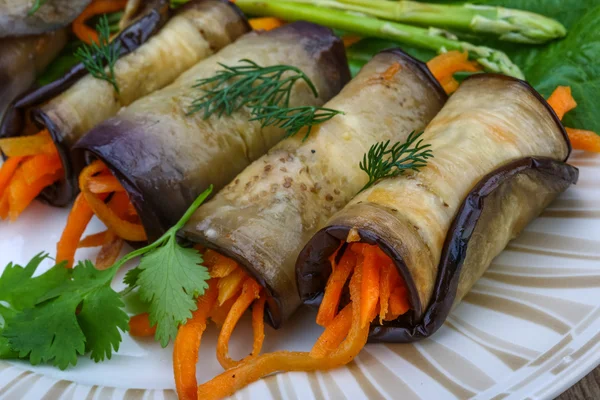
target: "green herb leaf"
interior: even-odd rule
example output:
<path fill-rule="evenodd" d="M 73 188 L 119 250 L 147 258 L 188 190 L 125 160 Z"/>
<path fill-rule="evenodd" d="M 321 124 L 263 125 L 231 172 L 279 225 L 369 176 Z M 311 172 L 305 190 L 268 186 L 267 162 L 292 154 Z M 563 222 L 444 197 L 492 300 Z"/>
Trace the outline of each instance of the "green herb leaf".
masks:
<path fill-rule="evenodd" d="M 389 148 L 390 141 L 382 142 L 377 143 L 371 147 L 367 154 L 364 155 L 363 160 L 360 164 L 360 169 L 367 173 L 369 180 L 367 184 L 360 190 L 363 191 L 381 179 L 401 175 L 408 170 L 418 171 L 421 168 L 427 165 L 427 160 L 433 157 L 433 153 L 429 148 L 429 144 L 423 145 L 422 140 L 416 141 L 422 136 L 423 132 L 417 134 L 413 131 L 404 143 L 398 142 Z"/>
<path fill-rule="evenodd" d="M 275 106 L 288 108 L 292 89 L 297 81 L 303 81 L 309 86 L 315 97 L 319 96 L 316 88 L 308 76 L 299 69 L 288 65 L 279 65 L 263 67 L 248 59 L 243 59 L 238 66 L 229 66 L 222 64 L 223 70 L 219 71 L 212 77 L 200 80 L 192 87 L 204 90 L 204 95 L 192 102 L 188 115 L 203 111 L 203 118 L 206 119 L 215 113 L 220 118 L 223 114 L 230 115 L 244 106 L 248 106 L 252 108 L 261 108 Z"/>
<path fill-rule="evenodd" d="M 119 330 L 128 331 L 128 316 L 123 310 L 124 305 L 118 294 L 109 287 L 114 274 L 112 270 L 100 271 L 96 270 L 91 262 L 87 261 L 78 264 L 67 279 L 54 281 L 52 288 L 39 298 L 34 306 L 16 314 L 7 325 L 3 333 L 11 349 L 17 352 L 20 358 L 27 358 L 34 365 L 44 362 L 50 362 L 61 369 L 65 369 L 70 365 L 77 365 L 77 356 L 89 351 L 96 362 L 110 357 L 113 350 L 117 352 L 121 338 Z M 55 274 L 58 269 L 68 271 L 61 263 L 39 278 L 45 279 L 46 274 Z"/>
<path fill-rule="evenodd" d="M 331 119 L 338 114 L 345 114 L 341 111 L 322 107 L 306 106 L 290 108 L 283 108 L 272 106 L 270 107 L 264 107 L 256 110 L 256 116 L 250 120 L 257 120 L 261 121 L 263 127 L 270 126 L 277 126 L 286 130 L 286 137 L 292 136 L 299 132 L 304 127 L 308 128 L 303 140 L 304 142 L 310 134 L 313 126 L 318 125 Z"/>
<path fill-rule="evenodd" d="M 28 16 L 30 16 L 34 14 L 39 10 L 41 6 L 45 4 L 48 0 L 35 0 L 35 2 L 32 7 L 28 12 Z"/>
<path fill-rule="evenodd" d="M 120 54 L 120 42 L 110 43 L 110 26 L 107 16 L 103 15 L 96 27 L 99 39 L 99 43 L 94 42 L 90 45 L 84 45 L 76 50 L 75 55 L 78 60 L 83 63 L 85 67 L 92 76 L 98 79 L 103 80 L 111 84 L 118 95 L 120 91 L 115 75 L 114 68 Z"/>

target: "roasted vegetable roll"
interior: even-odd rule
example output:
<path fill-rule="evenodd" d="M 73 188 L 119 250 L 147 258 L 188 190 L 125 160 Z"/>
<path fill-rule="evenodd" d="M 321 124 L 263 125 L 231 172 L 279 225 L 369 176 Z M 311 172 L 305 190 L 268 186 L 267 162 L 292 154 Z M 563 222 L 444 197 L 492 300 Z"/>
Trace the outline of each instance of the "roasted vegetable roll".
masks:
<path fill-rule="evenodd" d="M 297 263 L 298 286 L 302 300 L 309 304 L 321 304 L 321 308 L 339 307 L 326 294 L 332 274 L 332 264 L 344 258 L 346 252 L 365 253 L 356 243 L 371 245 L 378 251 L 377 267 L 387 277 L 396 276 L 394 283 L 404 312 L 390 315 L 393 289 L 381 290 L 373 304 L 380 304 L 380 318 L 370 319 L 370 339 L 374 341 L 408 342 L 428 337 L 442 325 L 453 306 L 458 303 L 490 265 L 494 257 L 560 194 L 577 181 L 578 170 L 564 162 L 570 153 L 570 145 L 563 126 L 547 103 L 525 82 L 503 76 L 486 74 L 472 77 L 465 81 L 423 133 L 423 140 L 430 145 L 433 156 L 425 167 L 399 177 L 382 180 L 356 196 L 346 207 L 331 218 L 325 227 L 311 239 L 300 254 Z M 366 258 L 362 265 L 363 279 L 367 273 Z M 380 290 L 377 282 L 373 291 Z"/>
<path fill-rule="evenodd" d="M 61 30 L 42 35 L 0 39 L 0 121 L 3 120 L 5 112 L 13 101 L 31 87 L 35 81 L 37 75 L 44 70 L 59 53 L 67 42 L 67 35 L 66 30 Z"/>
<path fill-rule="evenodd" d="M 33 187 L 28 188 L 26 196 L 12 195 L 7 195 L 11 188 L 6 189 L 8 207 L 3 205 L 3 193 L 0 187 L 0 218 L 15 218 L 33 198 L 30 194 L 35 190 L 41 191 L 41 197 L 56 206 L 65 206 L 73 199 L 78 190 L 77 178 L 83 162 L 72 158 L 71 148 L 81 136 L 100 122 L 117 114 L 120 109 L 128 106 L 136 100 L 170 84 L 182 73 L 235 40 L 250 29 L 245 18 L 233 3 L 223 0 L 193 0 L 177 10 L 172 18 L 156 33 L 151 33 L 162 25 L 163 14 L 168 4 L 162 0 L 148 2 L 138 20 L 120 34 L 116 41 L 120 44 L 121 56 L 114 64 L 115 85 L 90 75 L 74 80 L 84 69 L 81 65 L 77 66 L 62 79 L 27 96 L 18 102 L 18 108 L 26 111 L 27 119 L 18 131 L 14 131 L 18 124 L 3 127 L 11 136 L 31 134 L 42 128 L 40 134 L 25 138 L 0 140 L 0 146 L 6 155 L 49 156 L 44 160 L 45 170 L 50 172 Z M 10 148 L 38 148 L 40 152 L 35 154 L 15 152 L 11 154 Z M 40 102 L 44 102 L 40 107 L 27 108 Z M 61 93 L 49 99 L 57 90 Z M 19 146 L 27 141 L 28 145 Z"/>
<path fill-rule="evenodd" d="M 33 35 L 49 32 L 64 27 L 73 21 L 89 4 L 92 0 L 56 0 L 38 1 L 41 5 L 37 8 L 34 1 L 14 0 L 0 0 L 0 37 L 14 36 Z"/>
<path fill-rule="evenodd" d="M 190 106 L 195 98 L 202 96 L 202 90 L 193 87 L 199 79 L 213 77 L 226 66 L 241 64 L 241 59 L 248 59 L 262 66 L 292 65 L 308 76 L 318 91 L 317 98 L 305 82 L 296 82 L 291 91 L 290 106 L 320 105 L 338 93 L 350 77 L 342 42 L 328 29 L 313 24 L 298 22 L 267 32 L 253 32 L 187 71 L 169 86 L 130 105 L 115 117 L 105 121 L 92 130 L 77 143 L 76 149 L 104 162 L 124 187 L 137 211 L 149 239 L 156 239 L 179 219 L 197 196 L 212 184 L 217 191 L 229 182 L 250 163 L 261 156 L 285 136 L 285 130 L 276 126 L 265 127 L 258 121 L 250 121 L 253 116 L 247 107 L 228 115 L 213 114 L 207 119 L 202 111 L 189 115 Z"/>
<path fill-rule="evenodd" d="M 405 141 L 412 130 L 422 130 L 441 108 L 447 97 L 425 65 L 397 50 L 391 50 L 376 55 L 336 98 L 327 103 L 326 107 L 345 112 L 315 128 L 305 142 L 299 134 L 280 143 L 266 155 L 252 164 L 209 202 L 200 208 L 180 234 L 187 239 L 214 249 L 236 261 L 254 277 L 269 292 L 268 311 L 270 323 L 277 327 L 294 312 L 300 303 L 296 288 L 294 267 L 297 255 L 304 245 L 332 214 L 344 207 L 366 182 L 366 177 L 358 167 L 363 155 L 375 141 Z"/>

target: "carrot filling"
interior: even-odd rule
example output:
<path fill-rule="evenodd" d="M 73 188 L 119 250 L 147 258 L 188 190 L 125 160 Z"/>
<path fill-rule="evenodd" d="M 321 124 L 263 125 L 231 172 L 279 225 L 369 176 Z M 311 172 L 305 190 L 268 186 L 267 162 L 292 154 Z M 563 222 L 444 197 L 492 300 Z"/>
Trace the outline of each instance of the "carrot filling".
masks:
<path fill-rule="evenodd" d="M 428 67 L 434 76 L 443 87 L 447 94 L 450 94 L 457 90 L 459 86 L 459 82 L 454 78 L 454 74 L 458 72 L 476 72 L 481 71 L 481 66 L 476 62 L 468 60 L 468 52 L 450 51 L 439 55 L 430 60 L 427 64 Z"/>
<path fill-rule="evenodd" d="M 208 399 L 220 399 L 231 395 L 243 387 L 274 372 L 328 370 L 347 364 L 360 352 L 367 342 L 370 326 L 373 322 L 391 321 L 410 310 L 408 293 L 404 282 L 392 261 L 378 246 L 361 243 L 353 243 L 348 245 L 340 258 L 337 251 L 330 259 L 332 272 L 326 285 L 323 300 L 318 311 L 317 322 L 326 328 L 318 339 L 310 352 L 299 352 L 279 351 L 245 359 L 210 381 L 200 385 L 195 393 L 190 390 L 189 398 Z M 349 301 L 343 301 L 349 295 Z"/>
<path fill-rule="evenodd" d="M 226 369 L 233 368 L 256 357 L 261 351 L 264 340 L 264 315 L 266 298 L 263 288 L 234 261 L 212 250 L 205 250 L 203 254 L 204 264 L 209 270 L 211 277 L 208 283 L 209 287 L 204 294 L 197 299 L 197 309 L 186 323 L 180 327 L 174 345 L 173 362 L 176 387 L 180 399 L 196 399 L 197 386 L 196 375 L 196 368 L 202 335 L 210 319 L 221 328 L 218 339 L 216 353 L 219 363 Z M 252 308 L 253 345 L 251 353 L 241 361 L 230 359 L 228 346 L 232 334 L 241 317 L 250 308 Z M 140 337 L 154 335 L 155 329 L 150 324 L 147 314 L 141 314 L 130 319 L 130 334 Z"/>
<path fill-rule="evenodd" d="M 0 219 L 9 219 L 14 222 L 19 216 L 44 189 L 60 180 L 63 175 L 63 169 L 61 159 L 48 131 L 44 130 L 34 135 L 14 138 L 0 139 L 0 150 L 7 158 L 0 168 Z"/>
<path fill-rule="evenodd" d="M 79 179 L 79 187 L 81 192 L 76 199 L 68 218 L 66 226 L 57 245 L 57 261 L 66 261 L 69 267 L 73 266 L 75 254 L 78 248 L 91 247 L 102 247 L 96 259 L 96 268 L 105 269 L 114 264 L 118 257 L 125 241 L 132 241 L 139 242 L 147 240 L 145 232 L 138 215 L 123 187 L 104 164 L 100 161 L 94 161 L 81 172 Z M 82 237 L 94 214 L 107 226 L 107 230 L 84 238 Z"/>
<path fill-rule="evenodd" d="M 86 22 L 95 16 L 120 11 L 126 8 L 128 0 L 93 0 L 90 4 L 74 21 L 72 24 L 73 33 L 77 36 L 78 39 L 88 44 L 99 42 L 99 36 L 96 30 L 88 25 Z"/>

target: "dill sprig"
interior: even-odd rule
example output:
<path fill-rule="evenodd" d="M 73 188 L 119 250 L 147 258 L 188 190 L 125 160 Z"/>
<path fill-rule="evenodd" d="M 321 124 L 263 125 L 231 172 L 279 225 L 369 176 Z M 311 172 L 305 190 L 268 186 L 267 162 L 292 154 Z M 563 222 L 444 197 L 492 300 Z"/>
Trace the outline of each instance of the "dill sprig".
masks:
<path fill-rule="evenodd" d="M 327 108 L 311 106 L 307 106 L 287 108 L 283 108 L 275 106 L 261 108 L 255 111 L 258 113 L 250 121 L 257 120 L 261 121 L 263 127 L 274 125 L 286 130 L 286 137 L 292 136 L 299 132 L 304 127 L 308 127 L 307 131 L 302 141 L 306 140 L 310 134 L 313 126 L 320 124 L 331 119 L 338 114 L 345 114 L 341 111 Z"/>
<path fill-rule="evenodd" d="M 85 67 L 92 76 L 98 79 L 106 81 L 112 85 L 118 95 L 120 92 L 116 79 L 114 69 L 115 64 L 119 57 L 120 53 L 120 43 L 116 42 L 110 44 L 110 27 L 108 19 L 105 14 L 100 19 L 96 27 L 98 34 L 98 43 L 94 42 L 90 45 L 84 45 L 77 49 L 75 56 Z M 108 67 L 108 72 L 106 66 Z"/>
<path fill-rule="evenodd" d="M 39 10 L 41 6 L 45 4 L 48 0 L 35 0 L 34 4 L 28 12 L 28 16 L 30 16 L 34 14 Z"/>
<path fill-rule="evenodd" d="M 418 171 L 421 168 L 427 165 L 428 159 L 433 157 L 433 152 L 429 149 L 430 144 L 422 144 L 422 140 L 417 140 L 422 136 L 423 132 L 417 134 L 413 131 L 404 143 L 400 142 L 396 143 L 389 149 L 390 141 L 375 143 L 370 149 L 367 154 L 364 155 L 363 160 L 360 164 L 360 169 L 367 173 L 369 180 L 367 184 L 360 190 L 363 191 L 381 179 L 389 177 L 393 177 L 401 175 L 408 170 Z"/>
<path fill-rule="evenodd" d="M 199 80 L 193 87 L 204 90 L 205 94 L 192 102 L 188 115 L 203 111 L 203 118 L 206 119 L 216 113 L 220 118 L 223 114 L 230 115 L 244 106 L 250 106 L 253 110 L 253 114 L 260 114 L 260 109 L 276 106 L 288 108 L 292 89 L 295 83 L 300 80 L 304 81 L 309 87 L 315 97 L 319 96 L 316 88 L 308 76 L 299 69 L 288 65 L 279 65 L 263 67 L 248 59 L 243 59 L 238 66 L 219 65 L 224 68 L 212 77 Z"/>

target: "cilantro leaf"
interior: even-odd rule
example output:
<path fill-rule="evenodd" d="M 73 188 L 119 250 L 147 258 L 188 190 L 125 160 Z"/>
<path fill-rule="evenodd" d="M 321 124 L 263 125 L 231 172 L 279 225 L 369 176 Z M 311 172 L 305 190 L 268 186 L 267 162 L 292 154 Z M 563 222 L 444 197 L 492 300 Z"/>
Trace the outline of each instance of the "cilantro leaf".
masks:
<path fill-rule="evenodd" d="M 55 286 L 42 296 L 34 306 L 16 314 L 5 327 L 3 335 L 8 341 L 11 350 L 18 352 L 19 358 L 27 358 L 34 365 L 44 362 L 51 362 L 61 369 L 65 369 L 70 365 L 76 365 L 78 356 L 90 350 L 93 360 L 99 361 L 110 357 L 113 349 L 117 350 L 122 337 L 118 330 L 128 331 L 128 316 L 123 310 L 124 305 L 118 294 L 109 287 L 115 272 L 110 270 L 102 271 L 96 270 L 91 262 L 87 261 L 78 264 L 72 271 L 71 277 L 60 282 L 55 282 Z M 65 268 L 59 265 L 52 269 Z"/>

